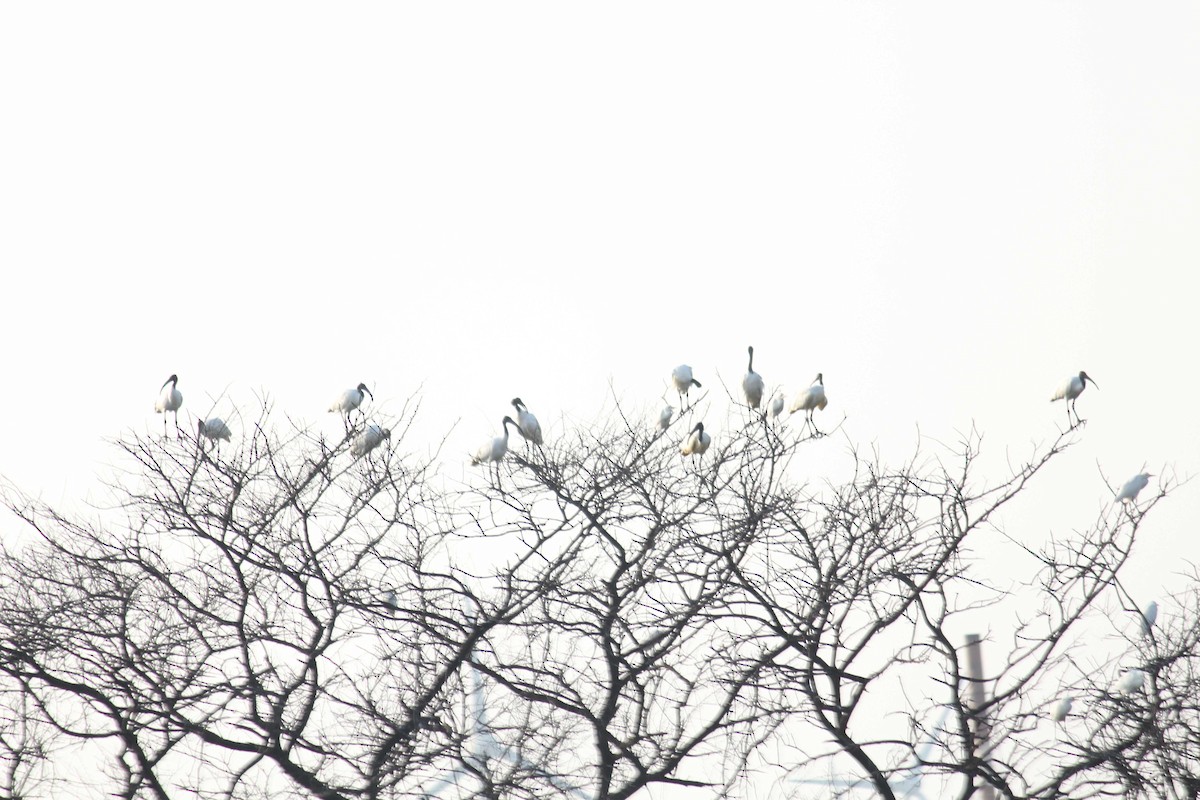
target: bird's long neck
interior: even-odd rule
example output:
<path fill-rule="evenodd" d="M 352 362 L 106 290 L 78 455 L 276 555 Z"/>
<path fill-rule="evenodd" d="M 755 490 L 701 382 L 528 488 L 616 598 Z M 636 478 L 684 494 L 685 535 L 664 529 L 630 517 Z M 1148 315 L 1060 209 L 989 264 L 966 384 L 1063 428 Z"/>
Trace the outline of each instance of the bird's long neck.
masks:
<path fill-rule="evenodd" d="M 753 361 L 754 353 L 752 348 L 750 348 L 749 351 L 748 371 L 753 373 Z"/>

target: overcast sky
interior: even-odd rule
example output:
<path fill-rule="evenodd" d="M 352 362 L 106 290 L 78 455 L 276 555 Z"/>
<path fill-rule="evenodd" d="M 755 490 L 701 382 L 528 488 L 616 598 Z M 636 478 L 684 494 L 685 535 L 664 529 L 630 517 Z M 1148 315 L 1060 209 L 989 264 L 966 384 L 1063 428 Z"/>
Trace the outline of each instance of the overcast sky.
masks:
<path fill-rule="evenodd" d="M 238 413 L 266 391 L 280 410 L 337 430 L 325 408 L 335 394 L 363 380 L 375 391 L 381 418 L 419 391 L 424 410 L 407 450 L 450 436 L 445 454 L 454 461 L 495 433 L 513 395 L 523 396 L 548 433 L 596 418 L 613 387 L 624 402 L 656 409 L 670 368 L 688 362 L 707 387 L 736 386 L 753 343 L 759 372 L 792 395 L 820 370 L 846 436 L 899 462 L 922 435 L 947 442 L 975 424 L 995 465 L 1055 436 L 1066 411 L 1047 401 L 1059 382 L 1083 368 L 1100 383 L 1078 401 L 1087 429 L 1006 523 L 1029 542 L 1089 525 L 1109 495 L 1097 467 L 1117 483 L 1142 470 L 1200 474 L 1196 312 L 1200 227 L 1200 7 L 1196 3 L 1037 2 L 1010 3 L 355 3 L 9 3 L 0 8 L 0 305 L 5 391 L 0 394 L 0 474 L 55 503 L 93 496 L 112 454 L 104 439 L 161 426 L 151 407 L 164 378 L 178 372 L 187 415 L 216 413 L 241 434 Z M 1148 598 L 1177 583 L 1180 558 L 1199 559 L 1200 482 L 1190 483 L 1161 508 L 1131 566 L 1134 586 Z M 814 463 L 845 461 L 846 437 L 814 445 Z M 714 400 L 712 431 L 719 436 L 724 402 Z"/>

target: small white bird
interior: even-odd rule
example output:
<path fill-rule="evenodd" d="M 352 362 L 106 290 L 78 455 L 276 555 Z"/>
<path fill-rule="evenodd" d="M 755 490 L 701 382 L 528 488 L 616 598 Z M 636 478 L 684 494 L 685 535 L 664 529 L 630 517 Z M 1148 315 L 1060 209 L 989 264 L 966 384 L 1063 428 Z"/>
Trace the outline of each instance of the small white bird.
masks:
<path fill-rule="evenodd" d="M 229 428 L 222 419 L 216 417 L 205 420 L 198 421 L 199 434 L 204 437 L 217 443 L 218 447 L 221 440 L 230 441 L 231 437 L 231 432 Z"/>
<path fill-rule="evenodd" d="M 472 464 L 477 465 L 486 462 L 498 462 L 503 459 L 508 449 L 509 435 L 508 424 L 519 427 L 511 417 L 505 416 L 503 420 L 503 435 L 494 438 L 479 447 L 472 458 Z"/>
<path fill-rule="evenodd" d="M 744 395 L 749 406 L 755 409 L 759 408 L 763 396 L 765 385 L 762 376 L 753 370 L 754 347 L 748 346 L 749 357 L 748 370 L 743 379 L 742 386 Z"/>
<path fill-rule="evenodd" d="M 1083 370 L 1076 375 L 1072 376 L 1063 382 L 1052 397 L 1051 403 L 1064 398 L 1067 402 L 1068 424 L 1072 428 L 1071 413 L 1075 413 L 1076 424 L 1083 422 L 1079 417 L 1075 408 L 1075 401 L 1084 390 L 1089 381 L 1099 389 L 1097 384 Z"/>
<path fill-rule="evenodd" d="M 682 443 L 680 451 L 683 456 L 693 455 L 693 457 L 705 453 L 711 443 L 711 436 L 704 431 L 704 425 L 700 421 L 692 430 Z"/>
<path fill-rule="evenodd" d="M 806 412 L 806 424 L 811 424 L 814 431 L 817 431 L 813 417 L 815 410 L 823 410 L 827 405 L 827 399 L 823 385 L 823 374 L 819 372 L 812 385 L 798 393 L 791 406 L 789 413 L 794 413 L 802 410 Z"/>
<path fill-rule="evenodd" d="M 1158 605 L 1156 601 L 1151 601 L 1141 614 L 1141 623 L 1142 635 L 1146 636 L 1150 635 L 1151 630 L 1154 625 L 1158 615 Z"/>
<path fill-rule="evenodd" d="M 178 377 L 173 373 L 162 386 L 160 394 L 155 403 L 155 412 L 164 414 L 164 439 L 167 434 L 167 425 L 166 412 L 173 412 L 177 435 L 179 434 L 178 421 L 178 411 L 182 404 L 182 394 L 177 388 Z"/>
<path fill-rule="evenodd" d="M 674 412 L 674 406 L 666 405 L 661 411 L 659 415 L 657 424 L 659 429 L 664 431 L 668 429 Z"/>
<path fill-rule="evenodd" d="M 780 416 L 784 410 L 785 402 L 784 394 L 780 391 L 774 397 L 770 405 L 770 415 L 772 418 L 776 418 Z"/>
<path fill-rule="evenodd" d="M 1072 708 L 1073 702 L 1073 696 L 1067 695 L 1060 699 L 1056 704 L 1052 713 L 1052 720 L 1055 722 L 1061 722 L 1065 720 Z"/>
<path fill-rule="evenodd" d="M 692 385 L 701 388 L 701 383 L 693 377 L 692 367 L 685 365 L 680 365 L 672 370 L 672 380 L 681 400 L 681 408 L 684 404 L 684 399 Z"/>
<path fill-rule="evenodd" d="M 543 445 L 543 435 L 537 418 L 529 411 L 520 398 L 513 398 L 512 403 L 517 413 L 516 423 L 519 431 L 525 439 L 537 445 Z"/>
<path fill-rule="evenodd" d="M 1148 484 L 1148 479 L 1153 475 L 1150 473 L 1140 473 L 1127 481 L 1121 488 L 1116 496 L 1115 501 L 1129 503 L 1136 503 L 1136 499 L 1138 495 Z"/>
<path fill-rule="evenodd" d="M 373 401 L 373 396 L 365 384 L 361 383 L 355 388 L 344 391 L 331 403 L 328 409 L 329 412 L 337 412 L 346 415 L 348 424 L 350 413 L 359 408 L 364 400 L 364 396 L 370 396 Z"/>
<path fill-rule="evenodd" d="M 1117 689 L 1124 693 L 1132 693 L 1139 690 L 1143 687 L 1145 680 L 1145 673 L 1139 669 L 1133 668 L 1126 671 L 1117 683 Z"/>
<path fill-rule="evenodd" d="M 361 433 L 355 437 L 351 444 L 351 453 L 356 458 L 360 458 L 377 447 L 385 440 L 390 438 L 390 429 L 371 424 Z"/>

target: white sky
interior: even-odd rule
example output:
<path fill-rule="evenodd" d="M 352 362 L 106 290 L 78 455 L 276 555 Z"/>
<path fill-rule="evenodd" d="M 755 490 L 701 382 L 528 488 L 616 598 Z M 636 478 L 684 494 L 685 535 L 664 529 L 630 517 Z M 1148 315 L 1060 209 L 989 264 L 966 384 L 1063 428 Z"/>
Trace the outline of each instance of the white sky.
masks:
<path fill-rule="evenodd" d="M 0 260 L 6 274 L 0 308 L 6 392 L 0 393 L 0 474 L 56 503 L 92 495 L 112 453 L 104 439 L 161 426 L 151 407 L 164 378 L 178 372 L 186 414 L 208 413 L 212 398 L 238 434 L 235 410 L 266 390 L 279 410 L 337 428 L 324 409 L 335 394 L 363 380 L 390 411 L 420 389 L 424 421 L 408 449 L 449 436 L 450 455 L 464 454 L 495 433 L 513 395 L 522 395 L 552 437 L 566 419 L 593 420 L 613 385 L 626 402 L 656 407 L 670 368 L 686 361 L 711 388 L 740 381 L 748 343 L 756 345 L 758 371 L 792 395 L 822 370 L 831 402 L 826 419 L 846 418 L 847 435 L 897 461 L 909 456 L 917 432 L 946 441 L 975 422 L 995 463 L 1054 436 L 1066 413 L 1047 399 L 1063 378 L 1084 368 L 1100 383 L 1082 396 L 1083 439 L 1007 517 L 1012 532 L 1033 541 L 1089 525 L 1108 496 L 1096 464 L 1117 483 L 1142 470 L 1200 474 L 1195 312 L 1200 235 L 1200 9 L 1196 3 L 1036 2 L 1008 3 L 426 3 L 4 4 L 0 10 Z M 1163 602 L 1183 559 L 1199 560 L 1200 483 L 1191 483 L 1160 509 L 1131 568 L 1132 587 Z M 813 447 L 813 459 L 845 460 L 846 440 L 832 438 Z"/>

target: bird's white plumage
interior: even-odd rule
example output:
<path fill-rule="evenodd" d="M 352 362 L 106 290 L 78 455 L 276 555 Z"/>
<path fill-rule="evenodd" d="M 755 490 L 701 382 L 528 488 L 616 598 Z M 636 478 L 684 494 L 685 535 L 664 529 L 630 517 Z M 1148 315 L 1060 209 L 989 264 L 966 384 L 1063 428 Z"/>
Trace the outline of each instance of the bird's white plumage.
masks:
<path fill-rule="evenodd" d="M 1081 372 L 1066 379 L 1058 388 L 1052 397 L 1051 402 L 1063 399 L 1068 401 L 1075 400 L 1085 389 L 1089 380 L 1095 386 L 1095 381 L 1090 378 L 1085 371 Z"/>
<path fill-rule="evenodd" d="M 659 429 L 666 431 L 670 425 L 670 424 L 674 411 L 674 406 L 666 405 L 660 412 L 657 424 Z"/>
<path fill-rule="evenodd" d="M 351 453 L 356 458 L 362 457 L 377 447 L 385 440 L 390 438 L 390 430 L 371 423 L 365 430 L 358 434 L 351 443 Z"/>
<path fill-rule="evenodd" d="M 1060 722 L 1064 721 L 1072 709 L 1073 701 L 1073 696 L 1067 695 L 1060 699 L 1055 705 L 1052 714 L 1052 718 L 1054 722 Z"/>
<path fill-rule="evenodd" d="M 361 383 L 355 388 L 346 390 L 339 395 L 330 405 L 328 409 L 331 412 L 339 412 L 345 414 L 359 408 L 366 396 L 371 394 L 365 385 Z"/>
<path fill-rule="evenodd" d="M 1125 693 L 1132 693 L 1139 690 L 1143 687 L 1145 680 L 1145 673 L 1140 669 L 1133 668 L 1126 671 L 1117 683 L 1117 689 Z"/>
<path fill-rule="evenodd" d="M 508 425 L 517 423 L 510 417 L 506 416 L 503 420 L 503 435 L 493 438 L 479 447 L 472 458 L 472 463 L 476 465 L 487 462 L 498 462 L 503 459 L 508 450 L 509 434 Z"/>
<path fill-rule="evenodd" d="M 798 411 L 805 411 L 810 412 L 818 409 L 823 410 L 828 403 L 822 381 L 824 377 L 819 374 L 814 384 L 799 392 L 791 405 L 789 413 L 794 413 Z"/>
<path fill-rule="evenodd" d="M 1145 636 L 1150 634 L 1151 629 L 1155 623 L 1158 615 L 1158 605 L 1156 601 L 1151 601 L 1141 613 L 1141 624 L 1142 634 Z"/>
<path fill-rule="evenodd" d="M 1115 500 L 1119 502 L 1134 503 L 1138 495 L 1148 484 L 1151 473 L 1141 473 L 1129 479 L 1121 488 L 1117 494 Z"/>
<path fill-rule="evenodd" d="M 765 388 L 765 384 L 762 376 L 753 370 L 753 346 L 747 348 L 749 355 L 748 370 L 743 379 L 742 386 L 744 396 L 749 407 L 756 409 L 760 406 Z"/>
<path fill-rule="evenodd" d="M 773 419 L 779 417 L 783 412 L 785 405 L 785 398 L 782 392 L 778 392 L 773 399 L 770 405 L 770 415 Z"/>
<path fill-rule="evenodd" d="M 678 393 L 686 395 L 693 384 L 699 388 L 701 383 L 694 378 L 692 368 L 688 365 L 684 364 L 678 366 L 672 370 L 672 381 Z"/>
<path fill-rule="evenodd" d="M 531 413 L 519 398 L 515 398 L 512 403 L 517 413 L 516 423 L 519 431 L 525 439 L 539 445 L 543 445 L 543 436 L 540 424 L 535 415 Z"/>
<path fill-rule="evenodd" d="M 181 406 L 183 398 L 181 393 L 177 387 L 177 375 L 171 375 L 169 379 L 164 383 L 161 389 L 160 394 L 155 403 L 155 413 L 177 412 Z"/>
<path fill-rule="evenodd" d="M 680 451 L 682 455 L 686 456 L 691 455 L 702 455 L 709 447 L 711 443 L 711 436 L 704 429 L 703 423 L 698 423 L 683 441 Z"/>
<path fill-rule="evenodd" d="M 230 441 L 231 437 L 231 431 L 225 422 L 220 418 L 213 417 L 200 422 L 199 427 L 200 433 L 207 438 L 214 441 L 219 440 Z"/>

